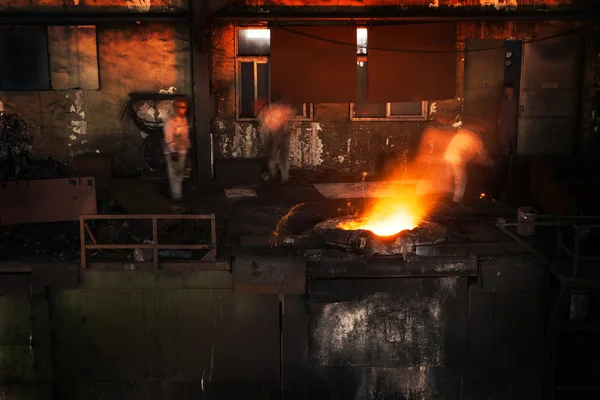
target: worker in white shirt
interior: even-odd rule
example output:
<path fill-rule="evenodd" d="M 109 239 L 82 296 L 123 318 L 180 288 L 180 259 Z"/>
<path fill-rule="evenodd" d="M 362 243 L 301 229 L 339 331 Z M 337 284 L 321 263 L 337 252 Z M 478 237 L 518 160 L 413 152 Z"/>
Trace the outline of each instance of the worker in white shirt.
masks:
<path fill-rule="evenodd" d="M 282 103 L 268 103 L 266 99 L 259 99 L 256 104 L 259 123 L 259 129 L 266 147 L 268 168 L 271 179 L 277 179 L 277 173 L 279 170 L 281 183 L 287 182 L 289 178 L 289 155 L 291 134 L 289 124 L 289 120 L 293 115 L 293 109 L 287 105 Z"/>
<path fill-rule="evenodd" d="M 189 126 L 187 116 L 188 105 L 185 98 L 179 98 L 174 101 L 174 107 L 173 114 L 164 122 L 164 151 L 166 158 L 167 168 L 171 193 L 173 200 L 179 200 L 182 198 L 182 183 L 184 178 L 187 152 L 190 147 Z"/>
<path fill-rule="evenodd" d="M 486 129 L 486 124 L 476 119 L 464 119 L 462 125 L 454 135 L 450 141 L 444 154 L 444 158 L 449 168 L 449 172 L 453 183 L 453 202 L 458 203 L 462 203 L 467 183 L 467 163 L 474 162 L 490 165 L 494 165 L 484 148 L 482 138 L 482 134 Z"/>

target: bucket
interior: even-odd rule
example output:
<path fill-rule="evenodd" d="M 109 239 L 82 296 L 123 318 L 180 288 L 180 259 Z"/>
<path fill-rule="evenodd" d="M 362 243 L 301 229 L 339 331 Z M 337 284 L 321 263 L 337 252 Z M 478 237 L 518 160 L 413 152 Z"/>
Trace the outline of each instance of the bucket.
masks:
<path fill-rule="evenodd" d="M 537 210 L 531 207 L 518 207 L 518 213 L 517 234 L 524 236 L 530 236 L 535 234 L 535 221 L 537 213 Z"/>

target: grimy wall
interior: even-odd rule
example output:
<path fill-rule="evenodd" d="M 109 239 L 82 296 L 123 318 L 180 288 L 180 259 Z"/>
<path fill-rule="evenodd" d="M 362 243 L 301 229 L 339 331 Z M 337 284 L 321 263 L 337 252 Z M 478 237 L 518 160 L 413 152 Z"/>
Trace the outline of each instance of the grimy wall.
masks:
<path fill-rule="evenodd" d="M 279 399 L 283 399 L 374 398 L 431 398 L 468 399 L 507 398 L 529 400 L 541 399 L 545 300 L 543 272 L 529 260 L 512 258 L 480 262 L 481 280 L 464 277 L 415 277 L 387 279 L 311 279 L 307 294 L 237 293 L 232 274 L 226 271 L 175 272 L 78 270 L 76 265 L 38 264 L 28 273 L 0 275 L 0 392 L 3 400 L 98 399 L 162 400 L 211 399 Z"/>
<path fill-rule="evenodd" d="M 130 92 L 152 92 L 169 91 L 189 95 L 191 90 L 190 51 L 188 44 L 188 26 L 184 23 L 141 22 L 128 24 L 103 23 L 95 26 L 95 40 L 83 40 L 79 29 L 50 29 L 48 34 L 50 90 L 14 91 L 0 90 L 0 99 L 6 112 L 20 112 L 33 132 L 36 143 L 34 150 L 37 157 L 54 157 L 67 162 L 74 155 L 85 152 L 114 153 L 117 174 L 137 174 L 140 167 L 139 148 L 143 137 L 130 121 L 120 120 L 120 112 Z M 343 172 L 372 172 L 381 158 L 388 156 L 403 158 L 428 121 L 350 121 L 350 104 L 314 104 L 313 121 L 295 123 L 291 157 L 293 166 L 317 170 L 333 169 Z M 212 25 L 212 91 L 216 100 L 216 111 L 212 126 L 215 158 L 241 158 L 260 156 L 261 146 L 253 121 L 236 121 L 235 28 L 234 24 L 215 21 Z M 459 23 L 457 33 L 457 87 L 455 100 L 428 102 L 426 115 L 430 120 L 435 112 L 461 110 L 464 93 L 464 47 L 466 39 L 508 39 L 527 40 L 560 33 L 573 28 L 574 23 L 567 21 L 524 22 L 498 21 Z M 149 0 L 139 1 L 117 0 L 11 0 L 0 5 L 1 12 L 88 13 L 101 12 L 142 14 L 150 12 L 168 13 L 187 9 L 186 0 Z M 517 5 L 539 10 L 568 6 L 572 2 L 559 0 L 463 1 L 447 0 L 379 1 L 348 1 L 331 3 L 325 0 L 317 4 L 327 7 L 363 6 L 367 7 L 392 6 L 437 8 L 446 6 L 467 7 L 505 12 Z M 586 56 L 579 68 L 584 74 L 580 130 L 578 136 L 579 150 L 584 152 L 594 148 L 595 138 L 592 116 L 592 102 L 597 71 L 596 43 L 591 37 L 586 44 Z M 248 6 L 251 10 L 272 7 L 300 6 L 304 2 L 288 0 L 257 2 L 234 2 L 234 6 Z M 158 110 L 155 104 L 147 104 L 142 111 L 144 117 L 161 117 L 168 111 L 163 108 Z M 76 81 L 65 79 L 70 76 L 83 76 L 88 78 Z M 88 81 L 97 75 L 96 87 Z"/>
<path fill-rule="evenodd" d="M 332 169 L 347 173 L 374 172 L 381 159 L 390 156 L 401 161 L 415 146 L 429 121 L 359 121 L 350 119 L 350 104 L 316 104 L 314 106 L 313 121 L 293 122 L 292 129 L 295 134 L 292 140 L 291 163 L 296 167 L 318 170 Z M 216 158 L 259 157 L 262 153 L 261 141 L 257 131 L 255 122 L 236 119 L 236 81 L 235 24 L 224 23 L 215 27 L 213 44 L 214 48 L 212 77 L 218 104 L 218 112 L 214 129 Z M 431 120 L 436 113 L 444 112 L 455 115 L 463 111 L 465 95 L 465 42 L 470 39 L 507 39 L 527 41 L 571 32 L 583 24 L 564 21 L 522 22 L 512 21 L 462 22 L 457 24 L 457 76 L 456 99 L 428 102 L 427 119 Z M 594 80 L 597 74 L 597 59 L 591 47 L 590 39 L 585 57 L 585 63 L 577 66 L 582 75 L 583 81 L 581 96 L 583 107 L 580 113 L 581 123 L 576 134 L 581 153 L 592 149 L 595 135 L 591 126 L 592 118 L 591 100 L 594 96 Z M 498 82 L 487 82 L 491 86 L 496 86 L 498 99 L 501 93 L 502 76 Z"/>
<path fill-rule="evenodd" d="M 114 153 L 116 171 L 125 174 L 135 174 L 139 172 L 142 136 L 130 120 L 121 121 L 121 112 L 130 92 L 158 92 L 162 90 L 190 95 L 190 81 L 189 42 L 187 24 L 163 23 L 112 23 L 89 27 L 83 18 L 80 26 L 73 26 L 69 29 L 57 29 L 51 25 L 48 31 L 48 50 L 50 81 L 50 90 L 4 91 L 0 87 L 0 98 L 6 112 L 21 113 L 32 132 L 35 140 L 34 155 L 41 158 L 53 157 L 67 163 L 74 155 L 86 152 Z M 11 0 L 0 5 L 0 12 L 82 13 L 130 13 L 139 15 L 150 11 L 167 13 L 187 9 L 186 0 L 144 1 L 108 0 L 84 1 L 77 0 L 29 1 Z M 144 108 L 145 116 L 155 117 L 154 103 Z M 65 78 L 87 76 L 85 81 Z M 84 37 L 81 33 L 82 28 L 91 32 Z"/>

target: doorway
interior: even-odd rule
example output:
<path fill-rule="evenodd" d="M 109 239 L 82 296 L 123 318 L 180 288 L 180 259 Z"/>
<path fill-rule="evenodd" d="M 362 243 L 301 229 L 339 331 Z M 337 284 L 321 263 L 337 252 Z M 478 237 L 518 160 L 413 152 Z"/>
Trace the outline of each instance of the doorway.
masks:
<path fill-rule="evenodd" d="M 578 85 L 580 77 L 579 65 L 580 45 L 574 35 L 566 35 L 524 44 L 523 49 L 520 90 L 518 136 L 518 154 L 530 156 L 559 155 L 569 155 L 574 152 L 577 124 L 577 110 L 579 94 Z"/>

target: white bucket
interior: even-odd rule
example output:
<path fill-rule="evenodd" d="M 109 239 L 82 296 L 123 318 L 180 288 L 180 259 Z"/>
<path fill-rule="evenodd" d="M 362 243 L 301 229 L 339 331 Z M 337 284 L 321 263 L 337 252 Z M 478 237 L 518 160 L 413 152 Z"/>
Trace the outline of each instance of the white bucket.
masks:
<path fill-rule="evenodd" d="M 535 234 L 535 223 L 537 212 L 537 210 L 531 207 L 519 207 L 518 211 L 517 234 L 524 236 L 530 236 Z"/>

